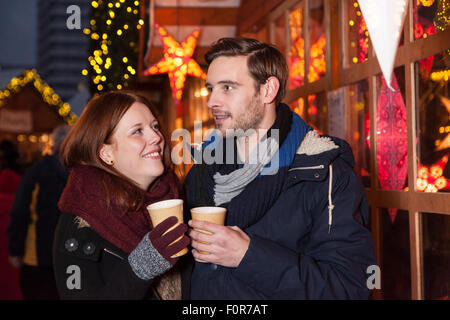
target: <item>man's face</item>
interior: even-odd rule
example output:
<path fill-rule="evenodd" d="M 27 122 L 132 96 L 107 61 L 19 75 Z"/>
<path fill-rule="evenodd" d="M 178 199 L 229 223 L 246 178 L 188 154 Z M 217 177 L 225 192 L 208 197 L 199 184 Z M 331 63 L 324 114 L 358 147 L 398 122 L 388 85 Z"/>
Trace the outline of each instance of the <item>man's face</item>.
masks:
<path fill-rule="evenodd" d="M 233 57 L 220 57 L 213 60 L 209 67 L 206 82 L 206 86 L 210 93 L 209 99 L 207 105 L 211 111 L 215 121 L 216 127 L 225 137 L 227 129 L 241 129 L 244 131 L 251 129 L 258 129 L 265 114 L 264 103 L 261 101 L 259 89 L 257 92 L 255 85 L 255 80 L 250 76 L 247 65 L 247 56 L 237 56 Z"/>

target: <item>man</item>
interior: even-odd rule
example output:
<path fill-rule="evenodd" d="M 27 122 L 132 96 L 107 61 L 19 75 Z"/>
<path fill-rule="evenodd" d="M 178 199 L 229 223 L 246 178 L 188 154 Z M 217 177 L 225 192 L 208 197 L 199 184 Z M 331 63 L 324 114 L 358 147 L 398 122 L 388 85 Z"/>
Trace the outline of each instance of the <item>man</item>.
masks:
<path fill-rule="evenodd" d="M 193 268 L 191 283 L 191 299 L 368 299 L 369 291 L 366 284 L 368 266 L 377 264 L 373 240 L 368 229 L 369 211 L 364 188 L 352 169 L 354 161 L 350 146 L 344 141 L 334 138 L 320 136 L 286 105 L 281 102 L 285 94 L 288 71 L 284 56 L 273 46 L 255 40 L 223 38 L 216 42 L 205 56 L 209 66 L 206 85 L 210 93 L 208 104 L 214 118 L 217 131 L 202 145 L 200 157 L 197 149 L 196 162 L 186 178 L 188 208 L 200 206 L 219 206 L 227 208 L 226 227 L 206 222 L 191 220 L 188 224 L 193 228 L 209 231 L 211 235 L 190 230 L 194 257 L 207 263 L 196 262 Z M 215 162 L 203 161 L 208 154 L 213 154 Z"/>
<path fill-rule="evenodd" d="M 59 147 L 72 127 L 66 125 L 59 125 L 52 132 L 52 155 L 47 155 L 34 164 L 24 173 L 17 190 L 11 211 L 8 232 L 9 243 L 8 247 L 10 264 L 20 270 L 20 284 L 24 300 L 37 300 L 58 299 L 58 295 L 52 267 L 52 248 L 55 229 L 60 213 L 57 207 L 58 200 L 67 181 L 68 171 L 61 163 L 59 157 Z"/>

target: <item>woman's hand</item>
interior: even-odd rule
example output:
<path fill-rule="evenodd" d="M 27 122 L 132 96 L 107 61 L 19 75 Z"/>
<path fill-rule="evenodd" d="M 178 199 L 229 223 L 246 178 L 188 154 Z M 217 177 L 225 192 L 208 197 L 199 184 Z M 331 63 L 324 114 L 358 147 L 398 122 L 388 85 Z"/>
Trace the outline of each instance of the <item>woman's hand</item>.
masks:
<path fill-rule="evenodd" d="M 193 229 L 188 232 L 188 234 L 192 240 L 191 244 L 194 249 L 192 252 L 195 258 L 204 261 L 227 267 L 237 267 L 243 258 L 249 246 L 250 240 L 249 236 L 238 227 L 236 226 L 223 226 L 204 221 L 191 220 L 187 223 L 193 228 L 204 230 L 212 233 L 211 235 L 203 233 Z M 198 251 L 205 251 L 208 253 L 201 253 Z M 201 242 L 206 242 L 206 244 Z"/>
<path fill-rule="evenodd" d="M 179 258 L 170 258 L 174 255 L 189 245 L 190 240 L 185 234 L 188 228 L 186 224 L 182 223 L 177 226 L 173 230 L 169 231 L 167 230 L 169 229 L 178 223 L 178 219 L 173 216 L 166 219 L 156 226 L 149 234 L 149 239 L 156 250 L 168 261 L 173 265 L 174 265 Z M 183 237 L 171 245 L 168 245 L 181 237 Z"/>

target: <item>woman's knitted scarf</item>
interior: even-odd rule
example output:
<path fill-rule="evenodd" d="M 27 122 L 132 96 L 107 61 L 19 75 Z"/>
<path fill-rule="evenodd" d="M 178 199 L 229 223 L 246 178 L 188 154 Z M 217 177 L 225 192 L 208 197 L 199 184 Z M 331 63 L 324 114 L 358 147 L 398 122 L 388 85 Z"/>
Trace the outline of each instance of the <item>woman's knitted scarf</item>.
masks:
<path fill-rule="evenodd" d="M 106 200 L 106 196 L 108 181 L 103 181 L 108 177 L 103 170 L 90 166 L 81 165 L 72 169 L 66 186 L 62 194 L 58 205 L 60 210 L 64 212 L 73 214 L 81 218 L 89 224 L 103 238 L 112 243 L 128 254 L 139 244 L 145 234 L 153 228 L 149 215 L 146 208 L 150 204 L 159 201 L 171 199 L 180 198 L 182 189 L 178 179 L 172 171 L 166 171 L 159 179 L 151 190 L 145 193 L 145 197 L 144 206 L 138 211 L 125 211 L 118 206 L 113 204 L 108 206 Z"/>

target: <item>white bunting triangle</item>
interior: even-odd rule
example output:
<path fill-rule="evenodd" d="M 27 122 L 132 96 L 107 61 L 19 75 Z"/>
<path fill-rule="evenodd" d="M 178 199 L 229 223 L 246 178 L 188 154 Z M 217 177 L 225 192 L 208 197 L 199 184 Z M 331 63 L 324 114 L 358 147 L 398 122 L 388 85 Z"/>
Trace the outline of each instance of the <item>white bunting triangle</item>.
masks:
<path fill-rule="evenodd" d="M 369 34 L 372 43 L 382 71 L 388 87 L 392 90 L 391 83 L 391 77 L 396 53 L 401 33 L 404 20 L 407 10 L 406 10 L 409 0 L 358 0 Z"/>

